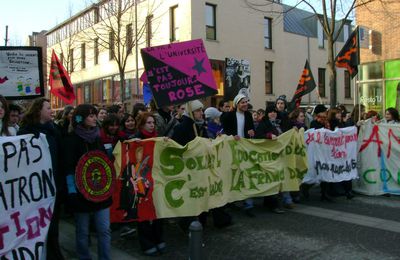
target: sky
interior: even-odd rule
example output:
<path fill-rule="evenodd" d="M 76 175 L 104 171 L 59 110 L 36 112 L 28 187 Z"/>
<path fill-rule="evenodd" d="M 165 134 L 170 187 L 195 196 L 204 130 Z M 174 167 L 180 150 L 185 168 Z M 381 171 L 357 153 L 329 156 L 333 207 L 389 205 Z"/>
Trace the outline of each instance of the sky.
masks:
<path fill-rule="evenodd" d="M 25 45 L 26 38 L 34 32 L 39 32 L 43 30 L 48 30 L 54 27 L 61 22 L 67 19 L 71 16 L 70 10 L 72 10 L 72 15 L 82 10 L 87 6 L 88 0 L 1 0 L 2 11 L 0 17 L 0 46 L 4 46 L 6 31 L 6 27 L 8 24 L 8 37 L 9 39 L 8 46 L 16 46 Z"/>

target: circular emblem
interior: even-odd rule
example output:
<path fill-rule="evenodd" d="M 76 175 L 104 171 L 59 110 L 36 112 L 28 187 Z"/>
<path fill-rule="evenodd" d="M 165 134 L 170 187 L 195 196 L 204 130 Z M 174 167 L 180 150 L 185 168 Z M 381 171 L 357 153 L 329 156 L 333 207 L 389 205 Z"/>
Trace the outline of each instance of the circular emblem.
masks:
<path fill-rule="evenodd" d="M 79 191 L 87 200 L 94 202 L 99 202 L 103 201 L 107 199 L 112 195 L 115 184 L 115 169 L 113 164 L 104 152 L 97 150 L 86 153 L 80 158 L 76 167 L 76 184 Z"/>

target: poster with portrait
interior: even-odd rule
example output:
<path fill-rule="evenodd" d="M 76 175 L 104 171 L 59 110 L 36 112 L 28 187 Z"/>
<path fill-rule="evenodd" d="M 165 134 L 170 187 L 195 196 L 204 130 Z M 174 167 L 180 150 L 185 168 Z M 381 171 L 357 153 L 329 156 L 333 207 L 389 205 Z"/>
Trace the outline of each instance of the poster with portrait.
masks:
<path fill-rule="evenodd" d="M 240 60 L 233 58 L 225 58 L 226 67 L 225 73 L 224 96 L 224 100 L 233 100 L 234 98 L 239 92 L 249 97 L 250 85 L 250 62 L 247 60 Z"/>
<path fill-rule="evenodd" d="M 8 99 L 33 99 L 44 95 L 44 83 L 42 69 L 42 49 L 39 47 L 0 47 L 0 93 Z"/>

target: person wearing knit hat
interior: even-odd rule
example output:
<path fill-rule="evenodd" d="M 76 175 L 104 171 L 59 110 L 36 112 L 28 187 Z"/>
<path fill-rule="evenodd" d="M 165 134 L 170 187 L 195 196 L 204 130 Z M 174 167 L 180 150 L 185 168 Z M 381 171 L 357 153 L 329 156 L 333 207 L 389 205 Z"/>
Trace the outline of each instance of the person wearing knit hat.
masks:
<path fill-rule="evenodd" d="M 224 113 L 221 117 L 221 121 L 223 129 L 225 134 L 234 136 L 235 140 L 239 140 L 241 138 L 253 138 L 255 134 L 254 129 L 254 124 L 253 120 L 252 115 L 248 110 L 248 101 L 249 101 L 247 96 L 239 93 L 234 99 L 234 106 L 236 110 Z M 252 199 L 246 199 L 244 206 L 244 210 L 247 216 L 254 217 L 254 215 L 252 212 L 252 208 L 254 207 Z"/>
<path fill-rule="evenodd" d="M 204 112 L 205 118 L 208 119 L 214 119 L 219 118 L 222 114 L 223 113 L 216 108 L 214 107 L 211 107 L 207 108 Z"/>
<path fill-rule="evenodd" d="M 172 136 L 171 138 L 178 143 L 182 145 L 186 145 L 189 142 L 194 139 L 198 136 L 208 138 L 207 132 L 205 126 L 205 122 L 203 118 L 203 105 L 201 101 L 197 100 L 193 100 L 188 102 L 185 104 L 186 108 L 180 123 L 174 127 Z"/>
<path fill-rule="evenodd" d="M 223 114 L 217 108 L 213 107 L 209 107 L 204 112 L 207 124 L 207 133 L 209 137 L 210 138 L 214 139 L 215 138 L 222 133 L 222 126 L 220 122 L 220 116 Z"/>
<path fill-rule="evenodd" d="M 314 113 L 317 115 L 320 113 L 324 112 L 328 110 L 325 105 L 321 104 L 318 104 L 314 109 Z"/>

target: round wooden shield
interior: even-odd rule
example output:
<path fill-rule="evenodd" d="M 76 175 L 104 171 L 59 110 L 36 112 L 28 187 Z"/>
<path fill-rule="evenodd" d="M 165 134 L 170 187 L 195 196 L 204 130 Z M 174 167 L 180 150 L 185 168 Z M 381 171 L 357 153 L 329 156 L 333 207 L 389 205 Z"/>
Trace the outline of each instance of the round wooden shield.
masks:
<path fill-rule="evenodd" d="M 99 202 L 103 201 L 107 199 L 112 195 L 115 184 L 115 169 L 113 164 L 104 152 L 97 150 L 86 152 L 81 158 L 80 158 L 76 167 L 76 184 L 79 191 L 87 200 L 94 202 Z"/>

